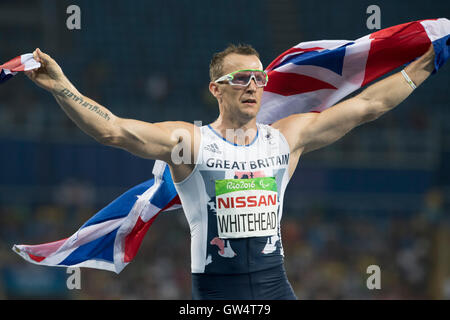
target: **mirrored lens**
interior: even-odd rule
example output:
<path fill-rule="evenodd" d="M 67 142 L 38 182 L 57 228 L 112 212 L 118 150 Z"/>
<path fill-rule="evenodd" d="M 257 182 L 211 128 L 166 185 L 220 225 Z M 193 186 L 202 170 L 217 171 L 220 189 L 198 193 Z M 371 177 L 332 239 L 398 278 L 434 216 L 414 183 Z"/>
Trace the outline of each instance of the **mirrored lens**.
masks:
<path fill-rule="evenodd" d="M 254 72 L 255 77 L 256 81 L 256 84 L 259 85 L 265 85 L 266 83 L 266 77 L 264 73 L 262 72 Z"/>
<path fill-rule="evenodd" d="M 252 73 L 253 72 L 247 71 L 241 71 L 243 72 L 239 72 L 233 75 L 233 79 L 232 82 L 233 84 L 242 85 L 246 85 L 249 83 Z"/>

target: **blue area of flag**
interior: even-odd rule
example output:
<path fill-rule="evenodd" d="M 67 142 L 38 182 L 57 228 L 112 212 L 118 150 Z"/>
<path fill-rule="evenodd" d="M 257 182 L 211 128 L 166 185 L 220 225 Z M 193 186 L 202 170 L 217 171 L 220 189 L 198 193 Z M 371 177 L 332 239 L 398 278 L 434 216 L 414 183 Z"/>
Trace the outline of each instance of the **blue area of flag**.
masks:
<path fill-rule="evenodd" d="M 0 83 L 6 82 L 8 80 L 13 77 L 13 73 L 12 75 L 11 73 L 7 74 L 3 71 L 5 70 L 1 70 L 0 75 Z"/>
<path fill-rule="evenodd" d="M 311 51 L 292 56 L 283 61 L 277 68 L 288 63 L 292 63 L 298 65 L 312 65 L 322 67 L 330 70 L 342 76 L 343 64 L 346 50 L 346 46 L 353 44 L 355 42 L 350 42 L 346 44 L 333 50 L 325 49 L 321 51 Z"/>

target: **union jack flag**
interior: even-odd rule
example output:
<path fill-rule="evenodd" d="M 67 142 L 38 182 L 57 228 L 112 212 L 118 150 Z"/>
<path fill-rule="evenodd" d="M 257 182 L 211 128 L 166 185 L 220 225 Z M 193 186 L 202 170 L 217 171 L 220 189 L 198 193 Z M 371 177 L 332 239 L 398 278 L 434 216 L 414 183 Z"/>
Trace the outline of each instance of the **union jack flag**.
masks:
<path fill-rule="evenodd" d="M 432 43 L 436 52 L 435 65 L 435 72 L 444 64 L 449 55 L 449 40 L 450 20 L 442 18 L 410 22 L 377 31 L 353 41 L 347 40 L 327 40 L 303 42 L 286 51 L 276 58 L 266 69 L 269 76 L 269 81 L 264 91 L 261 109 L 257 117 L 258 122 L 269 124 L 279 119 L 296 113 L 319 112 L 335 104 L 351 93 L 395 69 L 412 61 L 424 53 Z"/>
<path fill-rule="evenodd" d="M 320 112 L 333 105 L 356 90 L 422 55 L 432 43 L 435 50 L 435 73 L 445 62 L 449 56 L 450 21 L 446 19 L 432 19 L 406 23 L 381 30 L 353 41 L 341 40 L 326 40 L 300 43 L 279 56 L 267 67 L 269 82 L 263 94 L 262 106 L 257 118 L 258 122 L 269 124 L 294 113 Z M 156 161 L 153 170 L 154 178 L 132 188 L 89 219 L 78 231 L 68 238 L 50 243 L 35 245 L 14 245 L 13 250 L 29 262 L 42 265 L 55 266 L 88 267 L 109 270 L 118 273 L 135 257 L 144 236 L 159 213 L 179 208 L 181 204 L 173 184 L 167 164 L 161 161 Z M 24 63 L 16 59 L 15 69 Z"/>

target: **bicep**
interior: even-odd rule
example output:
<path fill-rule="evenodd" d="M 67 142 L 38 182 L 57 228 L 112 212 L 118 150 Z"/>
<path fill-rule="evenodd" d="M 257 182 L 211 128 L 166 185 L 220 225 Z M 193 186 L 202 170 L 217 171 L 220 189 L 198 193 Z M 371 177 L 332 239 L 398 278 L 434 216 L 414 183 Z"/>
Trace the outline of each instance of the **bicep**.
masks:
<path fill-rule="evenodd" d="M 320 113 L 309 125 L 305 127 L 302 136 L 304 147 L 304 152 L 312 151 L 328 145 L 338 140 L 354 128 L 366 122 L 374 119 L 375 115 L 370 112 L 371 109 L 370 102 L 357 96 L 339 103 L 334 106 L 327 109 Z"/>
<path fill-rule="evenodd" d="M 368 101 L 355 97 L 342 102 L 319 113 L 296 114 L 281 120 L 278 125 L 287 138 L 292 151 L 301 150 L 302 154 L 321 148 L 334 142 L 343 136 L 355 127 L 372 119 L 369 110 Z"/>
<path fill-rule="evenodd" d="M 137 156 L 145 158 L 162 160 L 167 162 L 170 161 L 170 156 L 173 149 L 180 141 L 180 131 L 185 131 L 189 134 L 191 124 L 183 122 L 168 122 L 150 123 L 132 119 L 117 118 L 115 121 L 114 131 L 108 139 L 106 144 L 123 149 Z"/>

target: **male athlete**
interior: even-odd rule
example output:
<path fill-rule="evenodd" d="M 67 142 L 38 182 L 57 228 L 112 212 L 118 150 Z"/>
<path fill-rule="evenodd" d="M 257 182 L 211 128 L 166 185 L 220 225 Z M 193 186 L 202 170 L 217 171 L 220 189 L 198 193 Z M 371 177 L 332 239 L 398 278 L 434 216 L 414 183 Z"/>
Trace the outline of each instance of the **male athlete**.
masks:
<path fill-rule="evenodd" d="M 284 271 L 280 227 L 284 191 L 301 155 L 333 143 L 357 126 L 376 119 L 406 99 L 432 72 L 434 56 L 433 46 L 421 57 L 408 65 L 402 73 L 396 73 L 368 87 L 356 96 L 318 113 L 295 114 L 277 121 L 270 126 L 257 123 L 256 116 L 260 108 L 263 91 L 268 79 L 257 53 L 251 46 L 243 45 L 237 46 L 231 45 L 223 51 L 215 54 L 211 62 L 209 90 L 218 101 L 219 116 L 213 123 L 200 127 L 182 121 L 151 123 L 117 117 L 112 112 L 80 93 L 66 77 L 57 63 L 48 55 L 36 49 L 33 54 L 42 65 L 39 69 L 27 72 L 27 76 L 39 86 L 50 92 L 67 115 L 85 132 L 102 144 L 124 149 L 140 157 L 163 160 L 168 164 L 191 231 L 192 294 L 194 299 L 297 299 Z"/>

